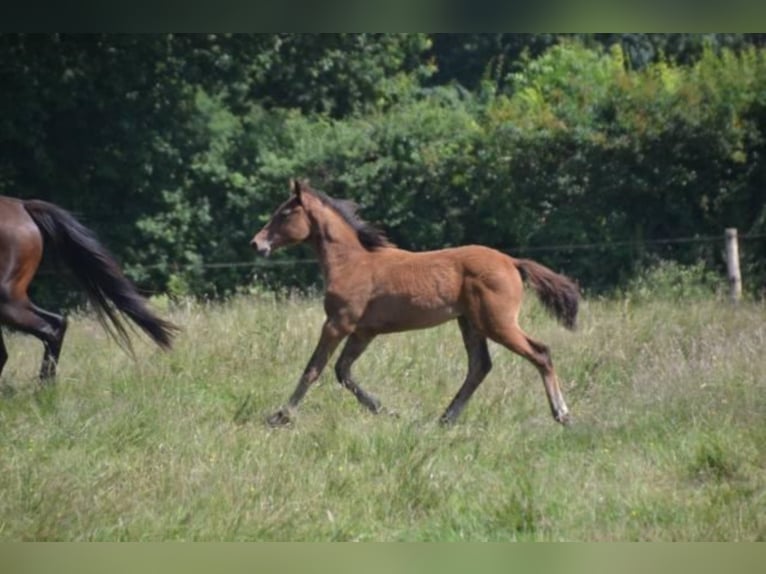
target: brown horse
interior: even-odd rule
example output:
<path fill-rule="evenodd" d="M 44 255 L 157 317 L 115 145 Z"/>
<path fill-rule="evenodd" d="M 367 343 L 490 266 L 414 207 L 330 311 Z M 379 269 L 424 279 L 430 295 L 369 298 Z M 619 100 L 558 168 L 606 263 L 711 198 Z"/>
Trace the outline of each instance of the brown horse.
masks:
<path fill-rule="evenodd" d="M 453 422 L 492 367 L 486 339 L 492 339 L 530 361 L 541 374 L 552 413 L 556 421 L 567 425 L 569 417 L 547 346 L 524 333 L 517 323 L 525 278 L 534 288 L 543 303 L 567 328 L 574 329 L 579 299 L 578 289 L 572 281 L 530 260 L 516 259 L 484 246 L 465 246 L 426 252 L 412 252 L 396 248 L 381 232 L 359 218 L 353 202 L 335 199 L 310 188 L 306 182 L 291 181 L 291 196 L 277 209 L 268 223 L 252 239 L 251 246 L 266 257 L 277 248 L 307 241 L 314 247 L 324 275 L 326 317 L 318 344 L 288 403 L 267 420 L 272 425 L 285 424 L 311 384 L 317 379 L 337 346 L 348 338 L 335 367 L 336 379 L 373 413 L 380 412 L 380 402 L 365 391 L 352 379 L 351 368 L 376 335 L 430 327 L 457 318 L 468 355 L 468 373 L 461 388 L 441 417 L 443 423 Z"/>
<path fill-rule="evenodd" d="M 97 240 L 92 232 L 79 223 L 70 213 L 52 204 L 37 200 L 22 200 L 0 196 L 0 324 L 34 336 L 42 341 L 45 349 L 40 372 L 41 381 L 53 380 L 67 325 L 65 317 L 38 308 L 28 298 L 27 289 L 39 266 L 45 244 L 52 245 L 57 253 L 68 265 L 85 290 L 98 313 L 99 319 L 110 335 L 127 348 L 131 348 L 129 336 L 119 314 L 124 314 L 149 335 L 152 340 L 165 350 L 170 348 L 176 327 L 170 323 L 157 317 L 148 307 L 131 282 L 125 277 L 114 259 Z M 0 331 L 0 373 L 9 357 Z"/>

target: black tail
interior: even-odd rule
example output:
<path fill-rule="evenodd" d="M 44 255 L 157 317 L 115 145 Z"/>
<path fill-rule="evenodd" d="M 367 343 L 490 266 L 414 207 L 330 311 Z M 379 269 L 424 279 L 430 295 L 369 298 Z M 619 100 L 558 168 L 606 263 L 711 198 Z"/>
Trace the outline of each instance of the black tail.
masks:
<path fill-rule="evenodd" d="M 178 327 L 156 316 L 149 308 L 130 280 L 126 278 L 111 254 L 99 243 L 94 234 L 80 223 L 68 212 L 52 204 L 37 200 L 28 200 L 23 203 L 26 210 L 40 229 L 45 239 L 55 247 L 58 254 L 70 268 L 83 287 L 98 313 L 98 317 L 107 332 L 129 352 L 133 349 L 121 315 L 122 313 L 143 330 L 161 349 L 170 349 L 173 337 Z"/>
<path fill-rule="evenodd" d="M 568 278 L 556 273 L 544 266 L 534 261 L 526 259 L 513 259 L 523 278 L 527 280 L 535 290 L 544 306 L 566 327 L 571 330 L 575 329 L 580 297 L 579 290 L 576 284 Z"/>

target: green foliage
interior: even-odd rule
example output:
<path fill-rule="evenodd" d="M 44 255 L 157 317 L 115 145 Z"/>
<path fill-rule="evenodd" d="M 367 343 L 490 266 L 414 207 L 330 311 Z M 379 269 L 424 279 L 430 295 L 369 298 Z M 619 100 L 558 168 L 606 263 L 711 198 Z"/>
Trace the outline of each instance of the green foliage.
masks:
<path fill-rule="evenodd" d="M 251 84 L 249 95 L 268 107 L 296 108 L 307 114 L 319 113 L 343 118 L 350 114 L 383 109 L 402 94 L 396 89 L 399 82 L 411 75 L 416 79 L 425 78 L 430 74 L 429 66 L 421 60 L 421 55 L 431 43 L 425 34 L 364 34 L 282 34 L 274 35 L 270 56 L 270 65 L 264 72 L 264 77 Z"/>
<path fill-rule="evenodd" d="M 625 289 L 625 296 L 631 300 L 645 303 L 659 299 L 679 302 L 709 299 L 717 293 L 721 293 L 722 284 L 719 277 L 700 262 L 694 265 L 681 265 L 673 261 L 661 261 L 656 264 L 643 270 L 629 282 Z"/>
<path fill-rule="evenodd" d="M 762 53 L 751 49 L 738 55 L 724 50 L 719 56 L 710 50 L 692 67 L 678 67 L 660 61 L 634 73 L 625 70 L 619 47 L 601 55 L 578 45 L 557 45 L 510 78 L 512 95 L 498 98 L 489 108 L 489 124 L 497 150 L 493 155 L 507 158 L 507 186 L 517 188 L 530 217 L 525 218 L 527 237 L 519 237 L 521 246 L 594 243 L 604 245 L 604 250 L 585 253 L 562 250 L 550 259 L 558 266 L 568 268 L 587 285 L 599 289 L 623 281 L 654 256 L 689 263 L 702 259 L 710 266 L 720 266 L 720 247 L 695 242 L 645 244 L 658 239 L 722 234 L 722 227 L 735 226 L 746 232 L 756 229 L 764 209 L 754 175 L 763 144 L 760 120 L 751 113 L 759 101 L 766 62 Z"/>
<path fill-rule="evenodd" d="M 1 35 L 0 193 L 53 200 L 77 213 L 117 255 L 129 273 L 147 291 L 220 298 L 251 286 L 315 287 L 320 278 L 305 248 L 278 255 L 272 264 L 255 263 L 247 242 L 286 194 L 289 177 L 306 177 L 325 192 L 359 201 L 365 217 L 381 225 L 405 249 L 431 249 L 464 243 L 482 243 L 540 261 L 577 278 L 583 287 L 598 293 L 625 286 L 646 267 L 660 260 L 703 266 L 722 274 L 722 246 L 709 240 L 736 226 L 741 236 L 766 234 L 766 205 L 763 201 L 766 111 L 766 60 L 759 35 L 610 35 L 238 34 L 115 36 Z M 766 279 L 766 241 L 744 240 L 740 248 L 746 288 L 757 291 Z M 46 297 L 60 285 L 39 285 Z"/>

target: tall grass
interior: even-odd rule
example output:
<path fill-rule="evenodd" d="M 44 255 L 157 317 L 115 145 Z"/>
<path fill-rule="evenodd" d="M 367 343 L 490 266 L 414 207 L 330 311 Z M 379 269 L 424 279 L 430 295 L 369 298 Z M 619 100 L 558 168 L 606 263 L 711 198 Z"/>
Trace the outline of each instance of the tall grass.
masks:
<path fill-rule="evenodd" d="M 184 329 L 172 354 L 162 354 L 143 341 L 136 345 L 137 362 L 118 350 L 89 315 L 72 317 L 55 388 L 39 389 L 35 380 L 42 349 L 33 338 L 5 334 L 11 358 L 0 381 L 0 540 L 764 540 L 766 534 L 766 308 L 754 302 L 733 306 L 713 298 L 692 301 L 594 300 L 584 302 L 579 332 L 565 332 L 529 297 L 521 320 L 526 330 L 550 346 L 575 423 L 566 429 L 552 421 L 537 371 L 522 359 L 492 344 L 494 368 L 453 428 L 442 428 L 436 421 L 460 385 L 467 365 L 457 325 L 378 338 L 355 366 L 358 381 L 390 410 L 388 414 L 372 416 L 335 382 L 330 367 L 308 394 L 292 427 L 270 430 L 263 419 L 286 400 L 315 345 L 322 319 L 321 303 L 313 299 L 263 297 L 240 297 L 226 303 L 177 305 L 168 312 Z"/>

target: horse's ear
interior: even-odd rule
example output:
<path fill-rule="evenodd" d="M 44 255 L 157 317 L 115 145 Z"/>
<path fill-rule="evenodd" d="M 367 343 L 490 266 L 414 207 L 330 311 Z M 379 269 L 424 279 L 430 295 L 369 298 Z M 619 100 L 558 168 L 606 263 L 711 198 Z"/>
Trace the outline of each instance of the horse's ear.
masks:
<path fill-rule="evenodd" d="M 290 187 L 293 194 L 297 197 L 300 202 L 301 196 L 302 188 L 301 183 L 296 179 L 290 178 Z"/>

